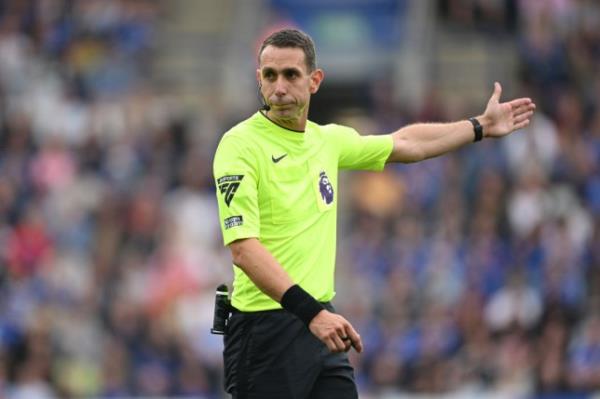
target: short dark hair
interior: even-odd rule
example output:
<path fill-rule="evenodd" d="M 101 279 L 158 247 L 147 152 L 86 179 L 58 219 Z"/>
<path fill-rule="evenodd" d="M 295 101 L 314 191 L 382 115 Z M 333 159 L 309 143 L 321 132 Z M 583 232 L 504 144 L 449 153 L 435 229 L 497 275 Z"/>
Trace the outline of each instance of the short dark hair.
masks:
<path fill-rule="evenodd" d="M 258 54 L 258 61 L 260 65 L 260 58 L 263 51 L 267 46 L 271 45 L 278 48 L 298 48 L 302 49 L 305 55 L 305 61 L 309 72 L 316 70 L 316 55 L 314 42 L 308 34 L 296 29 L 282 29 L 271 34 L 264 40 Z"/>

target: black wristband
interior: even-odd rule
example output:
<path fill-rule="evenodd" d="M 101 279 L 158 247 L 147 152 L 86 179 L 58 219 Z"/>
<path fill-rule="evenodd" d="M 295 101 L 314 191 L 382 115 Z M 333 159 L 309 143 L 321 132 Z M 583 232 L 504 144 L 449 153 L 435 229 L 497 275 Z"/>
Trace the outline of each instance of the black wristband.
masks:
<path fill-rule="evenodd" d="M 297 316 L 308 327 L 313 318 L 322 310 L 326 308 L 298 285 L 293 285 L 284 293 L 281 300 L 281 304 L 283 308 Z"/>
<path fill-rule="evenodd" d="M 483 128 L 479 122 L 475 117 L 472 117 L 468 119 L 473 125 L 474 130 L 474 134 L 475 136 L 473 141 L 476 142 L 482 140 L 483 136 Z"/>

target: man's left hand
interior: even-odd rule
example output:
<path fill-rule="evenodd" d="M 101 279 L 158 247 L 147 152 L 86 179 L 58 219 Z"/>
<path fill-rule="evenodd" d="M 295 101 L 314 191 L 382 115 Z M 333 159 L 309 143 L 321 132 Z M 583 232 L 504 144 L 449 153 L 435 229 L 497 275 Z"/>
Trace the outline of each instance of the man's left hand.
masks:
<path fill-rule="evenodd" d="M 500 99 L 502 88 L 498 82 L 494 83 L 494 91 L 488 102 L 487 106 L 483 115 L 477 118 L 483 126 L 484 137 L 502 137 L 529 124 L 536 106 L 530 98 L 519 98 L 508 102 L 500 103 Z"/>

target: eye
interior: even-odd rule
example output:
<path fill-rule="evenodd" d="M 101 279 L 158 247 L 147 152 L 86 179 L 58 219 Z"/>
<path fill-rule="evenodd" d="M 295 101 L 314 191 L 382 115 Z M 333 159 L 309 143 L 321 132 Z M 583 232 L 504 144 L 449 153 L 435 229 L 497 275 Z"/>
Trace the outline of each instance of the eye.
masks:
<path fill-rule="evenodd" d="M 291 80 L 293 80 L 297 78 L 298 76 L 298 72 L 294 70 L 287 70 L 286 72 L 285 70 L 285 75 L 286 79 Z"/>
<path fill-rule="evenodd" d="M 263 77 L 267 80 L 271 81 L 275 79 L 275 73 L 272 71 L 266 71 L 263 73 Z"/>

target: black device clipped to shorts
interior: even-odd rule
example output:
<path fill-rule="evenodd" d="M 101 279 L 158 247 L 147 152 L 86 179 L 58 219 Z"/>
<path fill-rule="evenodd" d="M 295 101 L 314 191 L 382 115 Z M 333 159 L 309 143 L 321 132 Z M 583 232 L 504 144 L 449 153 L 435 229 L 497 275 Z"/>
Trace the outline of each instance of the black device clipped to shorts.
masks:
<path fill-rule="evenodd" d="M 215 298 L 215 303 L 213 321 L 213 326 L 210 330 L 212 334 L 225 335 L 227 332 L 227 327 L 228 321 L 231 311 L 231 307 L 229 298 L 229 294 L 227 285 L 222 284 L 217 287 Z"/>

